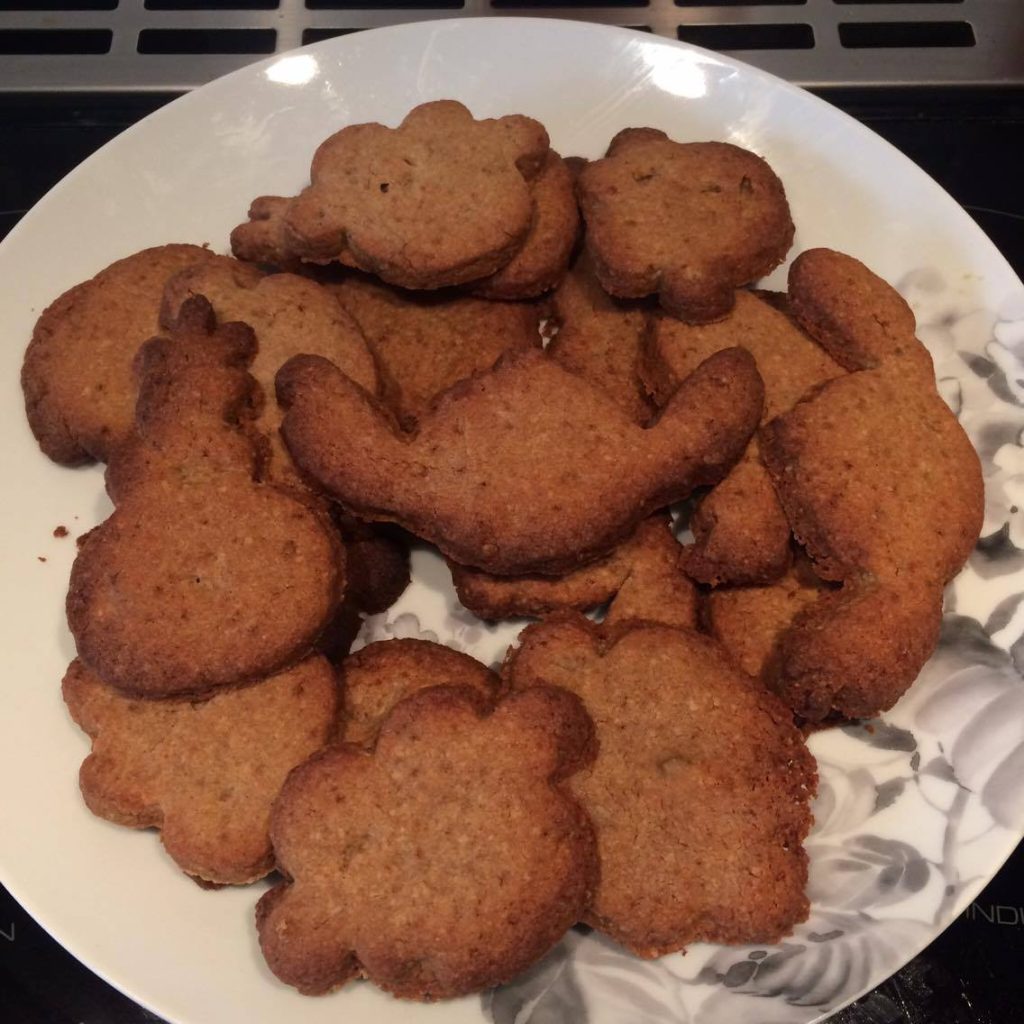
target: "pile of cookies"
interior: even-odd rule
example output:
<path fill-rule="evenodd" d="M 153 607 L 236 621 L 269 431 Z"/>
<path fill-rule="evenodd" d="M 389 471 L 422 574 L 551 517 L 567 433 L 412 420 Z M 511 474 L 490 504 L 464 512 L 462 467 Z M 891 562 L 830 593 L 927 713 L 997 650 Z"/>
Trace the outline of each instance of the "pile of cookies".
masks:
<path fill-rule="evenodd" d="M 893 289 L 852 257 L 818 248 L 795 258 L 785 294 L 751 287 L 787 257 L 795 232 L 782 183 L 761 157 L 723 142 L 679 143 L 648 127 L 623 130 L 595 162 L 557 155 L 542 124 L 521 115 L 478 121 L 458 102 L 422 104 L 394 130 L 374 123 L 343 128 L 319 147 L 300 195 L 256 198 L 226 257 L 194 245 L 167 245 L 128 256 L 59 297 L 39 318 L 22 375 L 28 419 L 44 453 L 65 466 L 103 460 L 114 513 L 80 542 L 66 607 L 78 654 L 63 680 L 67 708 L 94 743 L 80 776 L 89 809 L 124 826 L 158 828 L 169 856 L 203 886 L 240 885 L 280 872 L 254 910 L 262 951 L 276 976 L 306 993 L 323 993 L 361 976 L 402 997 L 437 1000 L 508 981 L 545 954 L 576 922 L 586 922 L 644 958 L 699 942 L 776 942 L 808 915 L 806 839 L 817 776 L 804 731 L 892 707 L 936 645 L 944 586 L 964 562 L 982 526 L 979 458 L 939 395 L 910 310 Z M 484 620 L 532 616 L 498 675 L 464 654 L 421 640 L 390 640 L 347 654 L 363 616 L 390 607 L 408 582 L 408 534 L 446 556 L 461 603 Z M 683 501 L 693 539 L 681 545 L 667 508 Z M 942 525 L 919 509 L 943 501 Z"/>

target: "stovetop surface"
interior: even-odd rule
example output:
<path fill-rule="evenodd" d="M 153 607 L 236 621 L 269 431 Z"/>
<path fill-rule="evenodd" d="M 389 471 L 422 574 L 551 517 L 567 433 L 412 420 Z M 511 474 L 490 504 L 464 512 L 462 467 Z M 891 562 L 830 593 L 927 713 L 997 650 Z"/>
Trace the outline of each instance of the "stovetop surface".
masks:
<path fill-rule="evenodd" d="M 821 94 L 892 142 L 931 175 L 965 207 L 1024 278 L 1024 195 L 1018 150 L 1024 139 L 1024 88 L 832 89 Z M 1024 974 L 1018 966 L 1024 953 L 1024 849 L 1019 849 L 976 901 L 941 937 L 883 985 L 831 1019 L 838 1024 L 1009 1024 L 1024 1018 Z M 4 236 L 39 197 L 97 147 L 174 96 L 164 93 L 96 93 L 92 94 L 9 94 L 0 96 L 0 235 Z M 4 1024 L 138 1024 L 160 1020 L 102 982 L 61 948 L 0 887 L 0 1021 Z"/>

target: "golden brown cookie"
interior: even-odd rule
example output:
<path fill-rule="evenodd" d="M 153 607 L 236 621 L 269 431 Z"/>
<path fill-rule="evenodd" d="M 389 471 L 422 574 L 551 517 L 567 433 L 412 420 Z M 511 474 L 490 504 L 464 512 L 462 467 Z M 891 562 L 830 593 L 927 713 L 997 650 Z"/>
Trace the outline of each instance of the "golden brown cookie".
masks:
<path fill-rule="evenodd" d="M 239 363 L 253 348 L 252 332 L 242 323 L 215 327 L 209 303 L 198 297 L 187 301 L 171 336 L 149 340 L 140 352 L 140 395 L 136 417 L 137 433 L 110 467 L 117 507 L 111 517 L 85 537 L 73 566 L 67 603 L 68 620 L 83 662 L 106 681 L 129 693 L 148 696 L 196 694 L 266 676 L 302 659 L 335 613 L 344 586 L 343 555 L 336 531 L 325 514 L 294 491 L 255 481 L 256 448 L 236 426 L 238 408 L 257 387 Z M 214 430 L 219 412 L 221 431 Z"/>
<path fill-rule="evenodd" d="M 571 172 L 557 152 L 550 150 L 540 170 L 531 182 L 531 192 L 535 208 L 534 220 L 522 246 L 509 262 L 494 274 L 473 285 L 473 292 L 483 298 L 509 300 L 537 298 L 555 287 L 565 275 L 581 227 Z"/>
<path fill-rule="evenodd" d="M 253 200 L 248 211 L 248 220 L 237 226 L 231 231 L 230 242 L 232 253 L 240 260 L 279 267 L 289 266 L 298 260 L 297 254 L 291 249 L 284 232 L 284 214 L 292 200 L 288 197 L 274 196 L 261 196 Z"/>
<path fill-rule="evenodd" d="M 748 675 L 768 682 L 773 662 L 777 659 L 779 641 L 797 617 L 810 605 L 816 602 L 826 590 L 825 585 L 814 577 L 805 559 L 797 559 L 784 576 L 768 585 L 717 588 L 705 596 L 702 612 L 707 632 L 714 637 L 737 665 Z"/>
<path fill-rule="evenodd" d="M 473 689 L 434 686 L 399 703 L 383 725 L 373 753 L 348 744 L 330 748 L 292 773 L 273 811 L 272 831 L 275 853 L 286 880 L 261 898 L 256 915 L 261 946 L 271 971 L 306 994 L 324 993 L 361 975 L 397 996 L 426 1001 L 474 992 L 510 979 L 545 954 L 582 915 L 598 875 L 593 834 L 585 815 L 566 793 L 566 780 L 592 757 L 592 726 L 576 698 L 550 687 L 506 698 L 493 711 Z"/>
<path fill-rule="evenodd" d="M 726 142 L 676 143 L 660 130 L 628 128 L 614 137 L 604 159 L 591 162 L 580 171 L 577 187 L 586 229 L 586 243 L 602 286 L 612 295 L 633 299 L 656 293 L 665 310 L 689 322 L 700 323 L 724 317 L 733 305 L 734 289 L 760 278 L 782 262 L 792 242 L 794 229 L 782 184 L 763 158 Z"/>
<path fill-rule="evenodd" d="M 683 561 L 686 572 L 700 582 L 713 586 L 721 584 L 755 584 L 769 582 L 783 576 L 790 563 L 791 530 L 769 475 L 762 464 L 755 443 L 753 439 L 747 453 L 725 478 L 697 503 L 688 523 L 694 535 L 694 543 L 686 548 Z"/>
<path fill-rule="evenodd" d="M 732 666 L 713 641 L 696 633 L 657 625 L 626 627 L 607 633 L 571 612 L 527 628 L 506 664 L 505 675 L 515 693 L 540 685 L 559 685 L 578 695 L 594 721 L 599 752 L 591 768 L 570 780 L 569 788 L 594 822 L 600 860 L 600 883 L 585 920 L 643 957 L 659 956 L 698 941 L 734 943 L 775 943 L 807 916 L 807 858 L 801 846 L 812 821 L 809 805 L 816 788 L 815 764 L 783 703 Z"/>
<path fill-rule="evenodd" d="M 491 707 L 502 689 L 499 677 L 487 667 L 468 655 L 438 644 L 416 639 L 394 639 L 368 645 L 346 659 L 341 667 L 344 695 L 344 729 L 341 737 L 345 742 L 372 748 L 382 724 L 393 707 L 402 700 L 421 690 L 440 685 L 470 687 Z"/>
<path fill-rule="evenodd" d="M 209 251 L 194 245 L 174 244 L 147 249 L 112 264 L 91 279 L 68 290 L 41 314 L 25 355 L 21 378 L 29 424 L 44 453 L 59 464 L 74 465 L 108 458 L 112 448 L 131 432 L 136 393 L 131 364 L 140 345 L 158 330 L 158 313 L 165 280 L 187 265 L 212 258 Z"/>
<path fill-rule="evenodd" d="M 442 99 L 415 107 L 396 130 L 374 123 L 348 126 L 321 143 L 311 165 L 311 183 L 283 212 L 284 247 L 303 258 L 321 262 L 335 260 L 376 274 L 389 283 L 408 288 L 437 288 L 474 281 L 495 273 L 512 259 L 524 243 L 536 214 L 529 182 L 540 173 L 548 153 L 548 135 L 541 124 L 520 114 L 477 122 L 461 103 Z"/>
<path fill-rule="evenodd" d="M 647 514 L 720 477 L 743 450 L 761 411 L 761 384 L 750 356 L 738 349 L 717 354 L 683 384 L 650 430 L 637 427 L 609 398 L 535 349 L 506 355 L 491 371 L 460 383 L 444 393 L 414 435 L 403 434 L 381 406 L 328 363 L 315 357 L 298 357 L 285 365 L 278 377 L 278 397 L 287 410 L 282 432 L 297 464 L 353 514 L 394 521 L 435 544 L 451 559 L 499 574 L 562 573 L 610 551 Z M 346 443 L 351 436 L 363 439 L 360 445 Z"/>
<path fill-rule="evenodd" d="M 654 314 L 645 342 L 640 367 L 645 386 L 658 405 L 663 404 L 683 380 L 704 360 L 721 349 L 737 346 L 745 347 L 754 358 L 765 383 L 764 421 L 787 411 L 810 391 L 826 381 L 843 374 L 843 370 L 816 341 L 801 329 L 779 304 L 782 300 L 768 293 L 740 290 L 735 293 L 734 303 L 728 316 L 716 322 L 702 325 L 686 324 L 672 317 Z"/>
<path fill-rule="evenodd" d="M 682 625 L 694 627 L 696 616 L 696 590 L 679 568 L 682 549 L 674 536 L 669 519 L 662 515 L 644 520 L 631 537 L 606 557 L 561 577 L 530 576 L 520 577 L 499 577 L 453 563 L 450 566 L 456 591 L 462 604 L 476 615 L 489 621 L 517 616 L 540 616 L 556 610 L 573 609 L 588 610 L 615 598 L 608 618 L 642 618 L 665 622 L 668 617 Z"/>
<path fill-rule="evenodd" d="M 496 302 L 447 292 L 426 295 L 388 287 L 361 275 L 352 274 L 328 287 L 360 327 L 377 360 L 384 380 L 384 398 L 404 426 L 411 429 L 440 393 L 457 382 L 493 366 L 504 352 L 540 347 L 539 310 L 527 303 Z"/>
<path fill-rule="evenodd" d="M 91 753 L 82 764 L 79 783 L 86 803 L 97 816 L 134 828 L 157 827 L 168 854 L 185 872 L 209 884 L 246 884 L 269 873 L 274 865 L 269 833 L 271 807 L 289 772 L 326 743 L 336 725 L 340 697 L 333 671 L 324 659 L 312 656 L 286 671 L 248 686 L 219 693 L 205 701 L 174 699 L 156 701 L 126 698 L 75 659 L 63 680 L 63 694 L 71 716 L 93 740 Z"/>
<path fill-rule="evenodd" d="M 934 384 L 934 370 L 930 354 L 915 336 L 916 324 L 914 314 L 902 296 L 855 258 L 832 250 L 820 248 L 806 251 L 798 256 L 789 270 L 789 307 L 794 317 L 836 362 L 848 370 L 872 369 L 891 359 L 906 359 L 905 372 L 918 371 L 927 385 Z"/>
<path fill-rule="evenodd" d="M 367 615 L 381 613 L 394 604 L 408 586 L 410 579 L 410 568 L 408 547 L 400 531 L 385 524 L 365 523 L 343 514 L 334 506 L 331 514 L 338 526 L 345 544 L 346 587 L 345 601 Z"/>
<path fill-rule="evenodd" d="M 911 316 L 897 314 L 902 300 L 890 287 L 865 269 L 850 276 L 859 283 L 851 293 L 833 292 L 830 277 L 795 272 L 790 295 L 792 307 L 815 312 L 803 316 L 809 331 L 821 324 L 840 325 L 830 347 L 855 353 L 876 352 L 877 365 L 830 381 L 810 397 L 767 425 L 761 432 L 762 453 L 797 539 L 804 544 L 820 577 L 844 583 L 841 591 L 810 609 L 781 641 L 781 659 L 773 684 L 801 716 L 816 721 L 834 713 L 859 717 L 888 709 L 911 683 L 937 640 L 942 590 L 966 559 L 980 533 L 984 503 L 980 461 L 964 431 L 922 370 L 927 354 L 916 353 Z M 846 268 L 851 258 L 826 253 L 814 257 Z"/>
<path fill-rule="evenodd" d="M 662 314 L 653 318 L 646 338 L 641 366 L 645 384 L 657 401 L 661 403 L 700 362 L 716 351 L 732 345 L 742 345 L 753 355 L 765 384 L 765 421 L 787 410 L 818 385 L 844 372 L 815 341 L 802 331 L 784 311 L 784 304 L 778 297 L 739 291 L 729 316 L 713 324 L 689 325 Z M 788 567 L 790 555 L 790 529 L 771 482 L 760 461 L 757 445 L 753 441 L 744 459 L 698 505 L 690 522 L 696 541 L 687 553 L 686 570 L 696 579 L 708 584 L 763 584 L 778 578 Z"/>
<path fill-rule="evenodd" d="M 642 304 L 613 299 L 601 287 L 594 276 L 591 259 L 584 252 L 552 297 L 552 316 L 559 330 L 548 346 L 548 353 L 565 368 L 578 374 L 608 393 L 638 423 L 647 424 L 655 407 L 647 396 L 640 374 L 640 361 L 649 313 Z"/>
<path fill-rule="evenodd" d="M 272 456 L 267 471 L 269 478 L 290 483 L 297 483 L 295 471 L 278 434 L 282 415 L 274 398 L 274 378 L 281 365 L 294 355 L 305 353 L 327 357 L 354 381 L 371 393 L 378 393 L 379 383 L 375 361 L 357 324 L 328 291 L 314 281 L 290 273 L 265 275 L 258 268 L 221 255 L 183 270 L 170 279 L 165 289 L 160 321 L 166 328 L 174 322 L 184 301 L 198 294 L 208 299 L 219 322 L 243 321 L 256 333 L 257 349 L 249 370 L 264 392 L 265 400 L 254 425 L 269 438 Z"/>

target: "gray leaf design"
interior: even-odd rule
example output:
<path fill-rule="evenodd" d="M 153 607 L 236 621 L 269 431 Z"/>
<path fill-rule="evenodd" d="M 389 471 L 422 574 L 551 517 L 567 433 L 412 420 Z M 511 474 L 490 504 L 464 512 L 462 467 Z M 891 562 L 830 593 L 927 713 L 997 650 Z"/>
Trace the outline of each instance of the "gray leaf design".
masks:
<path fill-rule="evenodd" d="M 927 926 L 910 920 L 891 920 L 881 923 L 864 914 L 823 911 L 819 908 L 791 940 L 772 948 L 750 946 L 719 950 L 708 960 L 695 982 L 718 988 L 700 1007 L 693 1024 L 714 1024 L 734 1020 L 796 1024 L 811 1019 L 807 1008 L 824 1011 L 866 986 L 878 969 L 897 966 L 906 943 L 925 932 Z M 738 994 L 761 997 L 748 1015 L 739 1013 L 733 998 Z"/>
<path fill-rule="evenodd" d="M 864 910 L 894 904 L 923 889 L 929 880 L 931 867 L 914 847 L 902 841 L 866 834 L 855 837 L 840 845 L 819 844 L 807 845 L 811 858 L 808 894 L 814 905 L 841 910 Z"/>
<path fill-rule="evenodd" d="M 1014 615 L 1024 598 L 1024 593 L 1018 593 L 1003 599 L 996 607 L 985 623 L 984 629 L 987 634 L 991 636 L 1003 629 L 1010 623 Z"/>
<path fill-rule="evenodd" d="M 582 1024 L 588 1020 L 582 993 L 576 981 L 572 953 L 575 937 L 571 935 L 564 940 L 546 957 L 512 982 L 485 993 L 482 998 L 482 1007 L 487 1018 L 497 1024 Z"/>
<path fill-rule="evenodd" d="M 989 359 L 984 356 L 971 352 L 961 351 L 958 354 L 964 362 L 975 375 L 984 379 L 988 379 L 996 372 L 997 368 L 995 364 Z"/>
<path fill-rule="evenodd" d="M 1002 576 L 1016 574 L 1024 570 L 1024 553 L 1014 545 L 1010 537 L 1010 527 L 1008 522 L 1004 522 L 997 532 L 981 538 L 977 543 L 969 561 L 971 566 L 982 579 L 989 580 Z"/>
<path fill-rule="evenodd" d="M 905 779 L 897 778 L 876 785 L 875 812 L 880 811 L 892 805 L 904 791 L 905 785 Z"/>
<path fill-rule="evenodd" d="M 633 956 L 606 937 L 595 932 L 589 935 L 576 946 L 574 964 L 586 995 L 591 1024 L 686 1024 L 689 1020 L 683 989 L 677 976 L 668 969 L 666 960 L 643 960 Z"/>
<path fill-rule="evenodd" d="M 1020 772 L 1024 766 L 1024 688 L 1011 655 L 993 645 L 976 621 L 961 618 L 944 630 L 938 651 L 923 673 L 918 691 L 927 694 L 919 703 L 915 717 L 916 724 L 941 739 L 955 779 L 970 791 L 979 793 L 984 806 L 999 824 L 1016 829 L 1024 825 L 1024 788 L 1019 785 Z"/>
<path fill-rule="evenodd" d="M 911 752 L 917 750 L 917 742 L 911 732 L 881 719 L 874 719 L 867 722 L 858 722 L 843 726 L 842 731 L 847 735 L 866 743 L 872 747 L 880 749 Z"/>

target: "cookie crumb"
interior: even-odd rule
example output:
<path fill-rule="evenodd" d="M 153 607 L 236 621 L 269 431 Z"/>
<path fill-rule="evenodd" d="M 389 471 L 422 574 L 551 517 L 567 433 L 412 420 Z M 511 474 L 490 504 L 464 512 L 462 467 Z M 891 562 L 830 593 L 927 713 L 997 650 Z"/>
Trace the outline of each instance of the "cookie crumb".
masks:
<path fill-rule="evenodd" d="M 62 525 L 58 525 L 53 531 L 53 536 L 56 538 L 63 538 L 67 536 L 69 531 L 66 526 Z"/>

